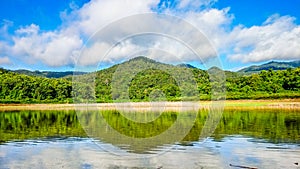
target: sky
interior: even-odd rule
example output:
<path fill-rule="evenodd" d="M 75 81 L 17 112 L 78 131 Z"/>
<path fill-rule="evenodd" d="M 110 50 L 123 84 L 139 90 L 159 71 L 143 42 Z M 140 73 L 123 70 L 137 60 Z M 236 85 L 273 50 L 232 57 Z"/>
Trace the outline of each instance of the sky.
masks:
<path fill-rule="evenodd" d="M 296 0 L 283 1 L 279 0 L 158 0 L 75 0 L 55 1 L 12 0 L 0 2 L 0 67 L 11 69 L 20 69 L 39 70 L 62 71 L 73 70 L 78 66 L 93 67 L 93 65 L 102 65 L 107 66 L 127 60 L 138 55 L 145 55 L 150 58 L 160 61 L 173 64 L 184 63 L 190 63 L 201 68 L 203 63 L 211 57 L 218 57 L 223 69 L 234 71 L 253 64 L 261 64 L 270 61 L 291 61 L 300 59 L 300 1 Z M 147 34 L 146 31 L 153 31 L 157 34 Z M 152 15 L 145 18 L 144 13 Z"/>

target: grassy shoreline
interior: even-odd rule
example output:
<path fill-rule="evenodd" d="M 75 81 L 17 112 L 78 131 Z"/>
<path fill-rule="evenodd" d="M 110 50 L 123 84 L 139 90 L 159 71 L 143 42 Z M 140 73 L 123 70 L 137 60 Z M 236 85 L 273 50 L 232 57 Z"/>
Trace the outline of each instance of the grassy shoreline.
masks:
<path fill-rule="evenodd" d="M 122 103 L 103 103 L 89 104 L 88 107 L 94 109 L 92 108 L 103 110 L 110 110 L 118 108 L 131 109 L 129 108 L 140 109 L 148 109 L 152 107 L 164 108 L 172 110 L 177 109 L 181 107 L 190 107 L 196 104 L 198 109 L 206 109 L 211 107 L 211 101 L 202 101 L 198 102 L 144 102 Z M 223 102 L 214 102 L 227 109 L 300 109 L 300 99 L 283 99 L 281 100 L 227 100 Z M 85 104 L 0 104 L 0 111 L 6 111 L 29 110 L 69 110 L 84 109 L 88 106 Z"/>

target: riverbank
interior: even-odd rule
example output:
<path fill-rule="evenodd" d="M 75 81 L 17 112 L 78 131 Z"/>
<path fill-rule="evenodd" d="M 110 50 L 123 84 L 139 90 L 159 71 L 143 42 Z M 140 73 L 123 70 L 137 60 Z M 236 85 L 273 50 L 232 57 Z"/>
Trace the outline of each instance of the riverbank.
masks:
<path fill-rule="evenodd" d="M 145 102 L 123 103 L 110 103 L 84 104 L 0 104 L 0 111 L 28 110 L 65 110 L 88 109 L 98 109 L 102 110 L 123 109 L 141 109 L 148 110 L 157 109 L 162 110 L 162 109 L 166 110 L 191 109 L 209 109 L 212 105 L 212 101 L 201 101 L 199 102 Z M 222 108 L 224 106 L 225 109 L 300 109 L 300 99 L 284 99 L 282 100 L 230 100 L 214 102 L 213 103 L 214 106 L 218 106 Z"/>

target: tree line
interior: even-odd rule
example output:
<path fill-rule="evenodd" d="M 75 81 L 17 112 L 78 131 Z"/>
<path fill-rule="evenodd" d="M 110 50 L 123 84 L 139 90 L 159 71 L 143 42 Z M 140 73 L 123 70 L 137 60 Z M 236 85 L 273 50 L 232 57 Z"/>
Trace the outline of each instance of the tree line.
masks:
<path fill-rule="evenodd" d="M 65 103 L 72 102 L 72 85 L 71 81 L 62 78 L 58 79 L 53 79 L 35 76 L 30 76 L 16 73 L 4 70 L 5 69 L 0 69 L 0 99 L 2 103 L 39 103 L 46 102 L 44 103 L 55 102 L 63 102 Z"/>

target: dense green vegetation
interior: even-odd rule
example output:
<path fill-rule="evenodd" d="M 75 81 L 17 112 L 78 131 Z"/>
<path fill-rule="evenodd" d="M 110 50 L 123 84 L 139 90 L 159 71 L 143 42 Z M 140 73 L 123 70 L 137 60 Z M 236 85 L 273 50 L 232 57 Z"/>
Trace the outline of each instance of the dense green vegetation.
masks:
<path fill-rule="evenodd" d="M 62 78 L 48 78 L 21 74 L 8 71 L 4 69 L 0 69 L 0 103 L 69 103 L 74 101 L 72 96 L 76 96 L 77 101 L 109 102 L 116 101 L 156 101 L 165 100 L 169 101 L 190 100 L 211 100 L 212 88 L 218 86 L 226 91 L 226 99 L 269 99 L 292 98 L 300 98 L 300 67 L 275 71 L 271 69 L 267 70 L 263 70 L 258 73 L 248 75 L 244 75 L 240 73 L 225 71 L 226 79 L 223 86 L 217 82 L 212 82 L 214 78 L 210 77 L 209 71 L 202 70 L 191 66 L 176 66 L 160 63 L 144 57 L 139 57 L 117 65 L 113 66 L 107 69 L 88 74 L 75 76 L 79 79 L 72 82 L 72 77 Z M 118 70 L 123 76 L 118 77 Z M 187 79 L 191 75 L 193 79 Z"/>
<path fill-rule="evenodd" d="M 71 94 L 72 88 L 72 84 L 70 81 L 63 79 L 52 79 L 40 77 L 24 75 L 15 73 L 0 69 L 0 99 L 2 103 L 27 103 L 38 102 L 36 103 L 43 102 L 71 102 L 72 95 Z"/>
<path fill-rule="evenodd" d="M 226 79 L 225 85 L 226 95 L 226 99 L 268 99 L 291 98 L 300 98 L 300 67 L 292 69 L 282 70 L 275 71 L 271 69 L 267 71 L 264 70 L 257 74 L 245 75 L 240 74 L 240 73 L 225 71 Z M 144 70 L 137 73 L 128 85 L 129 97 L 132 101 L 147 101 L 151 100 L 151 96 L 159 100 L 177 101 L 183 99 L 181 94 L 182 90 L 186 90 L 185 88 L 193 89 L 193 86 L 189 86 L 190 84 L 179 86 L 174 77 L 167 72 L 162 70 L 153 68 L 153 69 Z M 176 71 L 176 74 L 185 73 L 187 69 L 192 73 L 198 89 L 198 94 L 201 100 L 208 100 L 211 98 L 212 88 L 211 76 L 210 78 L 208 71 L 202 70 L 195 68 L 176 67 L 168 65 L 172 71 Z M 110 102 L 113 100 L 118 100 L 110 93 L 113 93 L 111 88 L 112 78 L 118 66 L 97 72 L 96 85 L 96 97 L 98 102 Z M 130 61 L 135 63 L 138 65 L 148 64 L 149 60 L 144 58 L 141 58 Z M 199 98 L 190 97 L 189 100 L 198 100 Z M 195 93 L 192 93 L 191 96 L 195 96 Z M 126 76 L 123 78 L 127 78 L 130 76 Z"/>
<path fill-rule="evenodd" d="M 278 71 L 269 70 L 267 71 L 263 70 L 258 74 L 253 74 L 249 76 L 241 76 L 237 78 L 227 78 L 226 83 L 227 99 L 267 99 L 271 98 L 275 99 L 280 98 L 300 98 L 300 67 L 297 68 Z"/>
<path fill-rule="evenodd" d="M 122 117 L 119 111 L 112 111 L 90 112 L 85 112 L 78 114 L 74 111 L 27 111 L 5 112 L 0 112 L 0 144 L 4 142 L 15 140 L 37 139 L 41 139 L 49 137 L 87 137 L 86 132 L 82 129 L 84 128 L 90 136 L 101 139 L 101 141 L 106 142 L 135 151 L 146 151 L 168 143 L 174 144 L 174 133 L 171 133 L 172 137 L 162 134 L 173 125 L 179 114 L 178 112 L 164 112 L 156 120 L 145 123 L 139 123 Z M 225 137 L 233 135 L 239 135 L 252 137 L 258 139 L 263 139 L 273 143 L 300 143 L 300 120 L 299 111 L 295 110 L 230 110 L 226 110 L 223 115 L 212 137 L 214 139 L 221 140 Z M 178 140 L 183 144 L 188 144 L 194 141 L 198 141 L 209 112 L 202 110 L 197 113 L 197 117 L 189 132 L 185 133 L 185 137 Z M 183 120 L 179 122 L 179 127 L 175 129 L 177 134 L 183 129 L 190 125 L 190 121 Z M 133 138 L 150 138 L 158 135 L 163 137 L 155 137 L 150 143 L 145 140 L 139 140 L 146 143 L 134 144 Z M 152 115 L 156 116 L 155 112 L 148 112 L 147 115 Z M 128 143 L 129 147 L 124 145 Z"/>

